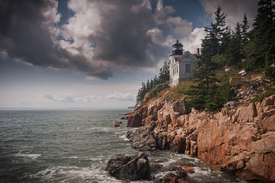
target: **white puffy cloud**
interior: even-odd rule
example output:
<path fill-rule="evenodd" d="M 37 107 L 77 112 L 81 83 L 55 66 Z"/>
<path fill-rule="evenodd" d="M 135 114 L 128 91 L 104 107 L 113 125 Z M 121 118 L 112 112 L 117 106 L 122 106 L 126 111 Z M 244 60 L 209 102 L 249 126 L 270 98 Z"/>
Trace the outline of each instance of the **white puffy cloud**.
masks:
<path fill-rule="evenodd" d="M 206 34 L 206 31 L 205 33 L 204 28 L 195 28 L 188 36 L 183 38 L 182 43 L 184 45 L 184 49 L 190 51 L 192 53 L 196 53 L 197 48 L 201 48 L 201 40 L 205 38 Z"/>
<path fill-rule="evenodd" d="M 48 93 L 50 94 L 46 94 L 42 95 L 42 98 L 47 100 L 45 101 L 40 103 L 44 103 L 48 101 L 54 102 L 69 103 L 89 103 L 93 100 L 101 98 L 101 97 L 96 96 L 92 95 L 90 96 L 80 96 L 76 95 L 73 93 L 64 93 L 58 94 Z"/>
<path fill-rule="evenodd" d="M 122 93 L 116 92 L 110 95 L 108 95 L 104 98 L 110 99 L 113 99 L 127 101 L 134 101 L 135 99 L 135 95 L 128 93 Z"/>

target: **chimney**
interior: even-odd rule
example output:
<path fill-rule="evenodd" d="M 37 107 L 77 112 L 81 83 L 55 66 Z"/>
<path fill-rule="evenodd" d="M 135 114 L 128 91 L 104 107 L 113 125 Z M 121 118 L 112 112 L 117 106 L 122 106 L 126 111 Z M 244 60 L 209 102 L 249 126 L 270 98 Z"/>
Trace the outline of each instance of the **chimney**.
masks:
<path fill-rule="evenodd" d="M 197 48 L 197 55 L 199 55 L 199 48 Z"/>

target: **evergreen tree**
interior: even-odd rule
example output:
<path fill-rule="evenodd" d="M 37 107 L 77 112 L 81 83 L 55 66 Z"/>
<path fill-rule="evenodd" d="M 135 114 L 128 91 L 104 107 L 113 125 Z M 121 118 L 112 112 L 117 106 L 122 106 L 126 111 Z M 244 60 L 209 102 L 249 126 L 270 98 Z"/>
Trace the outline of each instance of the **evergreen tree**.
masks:
<path fill-rule="evenodd" d="M 251 43 L 249 43 L 250 45 L 245 49 L 249 49 L 253 48 L 250 52 L 248 56 L 249 60 L 246 64 L 246 70 L 253 70 L 261 68 L 269 67 L 272 63 L 272 58 L 270 61 L 270 55 L 273 52 L 269 52 L 270 47 L 275 44 L 274 39 L 275 41 L 274 26 L 275 26 L 274 22 L 274 18 L 275 6 L 274 4 L 275 0 L 260 0 L 258 4 L 259 8 L 258 9 L 258 13 L 254 21 L 251 39 Z M 248 52 L 247 50 L 246 53 Z"/>
<path fill-rule="evenodd" d="M 155 74 L 154 81 L 154 86 L 158 84 L 159 84 L 159 80 L 157 76 Z"/>
<path fill-rule="evenodd" d="M 165 83 L 170 80 L 169 71 L 169 64 L 166 62 L 164 62 L 164 66 L 160 69 L 159 77 L 155 76 L 154 79 L 149 80 L 149 78 L 146 83 L 142 82 L 142 85 L 138 92 L 136 99 L 136 106 L 140 104 L 144 98 L 145 94 L 149 92 L 157 86 L 155 85 L 158 85 L 164 83 Z M 164 84 L 160 86 L 159 86 L 157 90 L 154 91 L 157 92 L 158 92 L 170 86 L 167 85 L 169 84 Z M 162 81 L 162 83 L 161 83 L 160 81 Z"/>
<path fill-rule="evenodd" d="M 210 28 L 206 27 L 205 26 L 205 30 L 207 33 L 207 39 L 211 40 L 212 49 L 210 54 L 213 56 L 217 54 L 221 54 L 225 53 L 226 47 L 222 41 L 222 40 L 227 33 L 228 28 L 229 27 L 225 26 L 225 22 L 226 14 L 222 13 L 221 12 L 222 9 L 219 5 L 215 14 L 215 18 L 216 22 L 214 23 L 211 22 Z"/>
<path fill-rule="evenodd" d="M 242 47 L 242 42 L 241 25 L 238 23 L 237 23 L 234 34 L 233 35 L 228 48 L 227 55 L 227 59 L 228 65 L 235 65 L 241 62 L 241 60 L 243 57 L 242 53 L 241 55 Z"/>
<path fill-rule="evenodd" d="M 169 81 L 170 77 L 169 72 L 169 65 L 165 60 L 164 65 L 160 70 L 159 77 L 160 83 L 164 83 L 168 81 Z"/>
<path fill-rule="evenodd" d="M 243 24 L 241 24 L 241 35 L 242 45 L 247 45 L 248 41 L 248 31 L 249 27 L 246 15 L 245 13 L 244 16 Z"/>
<path fill-rule="evenodd" d="M 207 107 L 209 102 L 214 97 L 213 95 L 218 87 L 216 83 L 218 81 L 215 77 L 215 71 L 218 67 L 218 64 L 212 60 L 213 56 L 220 54 L 222 50 L 222 40 L 226 34 L 224 32 L 229 31 L 228 27 L 225 27 L 225 19 L 226 15 L 223 13 L 221 13 L 221 7 L 218 6 L 216 13 L 215 11 L 216 19 L 215 17 L 216 23 L 211 23 L 211 27 L 205 29 L 207 33 L 206 37 L 202 40 L 201 51 L 201 56 L 197 56 L 197 65 L 196 70 L 193 70 L 193 75 L 197 84 L 190 87 L 185 93 L 193 98 L 188 102 L 191 106 L 197 109 L 203 109 Z M 223 48 L 224 50 L 227 48 Z"/>
<path fill-rule="evenodd" d="M 154 83 L 153 79 L 151 79 L 150 84 L 150 88 L 153 89 L 154 87 Z"/>
<path fill-rule="evenodd" d="M 146 85 L 147 92 L 151 90 L 151 86 L 148 78 Z"/>

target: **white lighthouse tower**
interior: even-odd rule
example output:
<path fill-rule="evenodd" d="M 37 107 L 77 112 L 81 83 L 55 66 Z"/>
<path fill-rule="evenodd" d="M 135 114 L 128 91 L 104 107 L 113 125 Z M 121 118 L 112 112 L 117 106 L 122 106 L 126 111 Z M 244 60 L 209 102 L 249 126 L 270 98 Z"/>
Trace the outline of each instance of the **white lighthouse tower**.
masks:
<path fill-rule="evenodd" d="M 170 84 L 171 86 L 175 86 L 179 83 L 186 80 L 194 78 L 193 77 L 192 72 L 193 71 L 191 70 L 196 68 L 196 59 L 193 54 L 192 55 L 189 51 L 185 51 L 183 50 L 183 46 L 180 42 L 179 44 L 178 39 L 177 42 L 173 45 L 172 46 L 172 53 L 169 57 L 170 71 Z"/>

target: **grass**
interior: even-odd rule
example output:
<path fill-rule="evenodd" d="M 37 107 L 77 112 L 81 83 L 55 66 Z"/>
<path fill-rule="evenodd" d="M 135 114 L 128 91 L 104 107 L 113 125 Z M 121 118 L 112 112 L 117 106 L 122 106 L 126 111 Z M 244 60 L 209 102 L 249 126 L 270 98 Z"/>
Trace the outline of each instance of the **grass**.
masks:
<path fill-rule="evenodd" d="M 188 96 L 184 94 L 184 91 L 192 85 L 196 85 L 196 83 L 191 80 L 187 81 L 185 81 L 181 83 L 180 83 L 175 87 L 171 88 L 169 97 L 168 98 L 168 99 L 176 101 L 174 100 L 178 100 L 184 97 L 188 97 Z"/>

